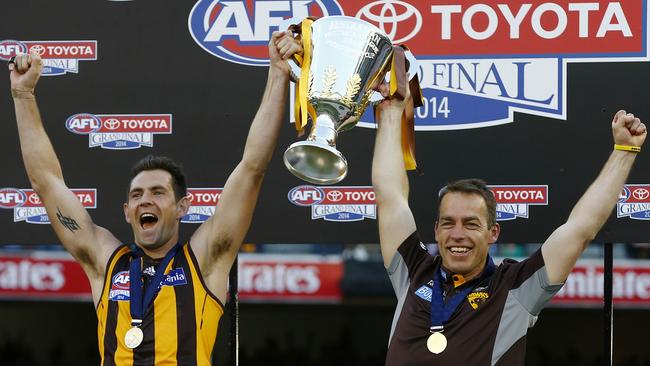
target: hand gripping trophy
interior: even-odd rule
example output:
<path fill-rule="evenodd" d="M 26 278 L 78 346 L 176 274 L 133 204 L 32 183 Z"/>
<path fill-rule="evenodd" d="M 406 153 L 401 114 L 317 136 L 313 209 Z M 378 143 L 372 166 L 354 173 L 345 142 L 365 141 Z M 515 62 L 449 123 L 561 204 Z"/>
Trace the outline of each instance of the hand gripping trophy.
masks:
<path fill-rule="evenodd" d="M 384 79 L 387 72 L 391 72 L 391 97 L 404 98 L 407 83 L 404 50 L 401 46 L 394 46 L 384 32 L 371 24 L 356 18 L 344 16 L 330 16 L 314 20 L 310 18 L 303 20 L 300 25 L 291 27 L 293 31 L 300 34 L 304 52 L 293 59 L 301 69 L 301 74 L 296 86 L 296 102 L 295 109 L 296 129 L 302 133 L 309 117 L 313 124 L 306 140 L 292 144 L 284 153 L 284 162 L 289 171 L 299 178 L 314 184 L 334 184 L 346 177 L 348 169 L 347 161 L 341 152 L 336 149 L 336 140 L 338 133 L 353 128 L 369 104 L 375 89 Z M 411 86 L 416 106 L 421 105 L 421 96 L 416 76 Z M 411 143 L 413 132 L 413 115 L 411 107 L 410 119 Z"/>

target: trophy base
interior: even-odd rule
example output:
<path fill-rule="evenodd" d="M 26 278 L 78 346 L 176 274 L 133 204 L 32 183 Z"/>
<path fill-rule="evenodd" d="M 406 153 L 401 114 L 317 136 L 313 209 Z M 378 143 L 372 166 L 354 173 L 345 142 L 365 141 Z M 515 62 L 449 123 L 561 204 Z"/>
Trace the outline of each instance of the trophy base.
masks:
<path fill-rule="evenodd" d="M 310 183 L 322 185 L 328 185 L 337 183 L 344 179 L 347 174 L 347 162 L 344 156 L 337 150 L 331 146 L 323 145 L 308 141 L 302 141 L 293 144 L 284 152 L 284 163 L 288 170 L 297 177 Z"/>

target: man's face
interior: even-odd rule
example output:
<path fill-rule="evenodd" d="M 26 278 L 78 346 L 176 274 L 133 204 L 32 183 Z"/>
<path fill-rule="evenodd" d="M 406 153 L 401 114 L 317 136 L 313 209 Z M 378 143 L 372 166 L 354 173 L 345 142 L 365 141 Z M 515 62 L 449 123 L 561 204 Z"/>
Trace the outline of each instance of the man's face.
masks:
<path fill-rule="evenodd" d="M 126 220 L 132 227 L 136 244 L 145 249 L 154 250 L 163 246 L 171 241 L 176 241 L 179 227 L 179 219 L 187 212 L 189 200 L 185 197 L 177 202 L 172 185 L 172 176 L 165 170 L 148 170 L 139 173 L 131 182 L 128 197 L 128 202 L 124 204 L 124 212 Z"/>
<path fill-rule="evenodd" d="M 435 226 L 435 236 L 442 259 L 444 267 L 451 271 L 463 275 L 467 280 L 480 274 L 484 266 L 488 252 L 489 245 L 497 240 L 500 229 L 498 224 L 488 228 L 487 208 L 484 200 L 481 195 L 457 192 L 450 192 L 444 196 L 439 208 L 439 220 Z"/>

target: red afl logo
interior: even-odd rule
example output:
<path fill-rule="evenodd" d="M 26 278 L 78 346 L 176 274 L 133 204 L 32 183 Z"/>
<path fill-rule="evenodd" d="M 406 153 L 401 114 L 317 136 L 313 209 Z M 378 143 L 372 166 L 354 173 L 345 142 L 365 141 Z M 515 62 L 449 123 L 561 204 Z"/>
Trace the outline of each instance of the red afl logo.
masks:
<path fill-rule="evenodd" d="M 130 279 L 129 272 L 127 271 L 121 271 L 114 276 L 112 282 L 112 289 L 117 289 L 128 290 L 130 285 Z"/>

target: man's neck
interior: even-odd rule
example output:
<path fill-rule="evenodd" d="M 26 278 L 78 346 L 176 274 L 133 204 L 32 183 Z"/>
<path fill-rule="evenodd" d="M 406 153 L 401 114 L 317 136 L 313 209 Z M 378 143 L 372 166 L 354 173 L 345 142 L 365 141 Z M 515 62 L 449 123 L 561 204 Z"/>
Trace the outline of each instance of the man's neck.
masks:
<path fill-rule="evenodd" d="M 445 263 L 442 264 L 443 268 L 447 273 L 453 275 L 451 276 L 458 274 L 463 276 L 464 280 L 463 283 L 468 282 L 474 279 L 479 277 L 484 270 L 486 266 L 487 259 L 486 257 L 486 261 L 482 262 L 482 264 L 473 269 L 469 272 L 465 274 L 461 273 L 456 273 L 452 271 L 449 270 L 444 264 Z"/>
<path fill-rule="evenodd" d="M 148 249 L 138 245 L 143 251 L 145 255 L 154 260 L 158 260 L 164 258 L 169 251 L 177 244 L 178 240 L 178 235 L 176 235 L 162 246 L 154 249 Z"/>

